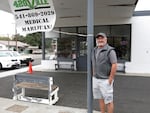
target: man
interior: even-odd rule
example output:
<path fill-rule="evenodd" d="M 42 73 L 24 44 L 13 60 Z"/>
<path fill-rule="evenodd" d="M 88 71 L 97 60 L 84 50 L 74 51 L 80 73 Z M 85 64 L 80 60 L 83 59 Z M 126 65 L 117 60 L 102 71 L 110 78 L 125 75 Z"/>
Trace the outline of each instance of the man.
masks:
<path fill-rule="evenodd" d="M 105 113 L 105 107 L 107 107 L 107 113 L 113 113 L 114 109 L 113 98 L 113 85 L 114 77 L 116 72 L 117 64 L 117 59 L 116 54 L 113 47 L 109 46 L 107 42 L 107 38 L 105 34 L 103 33 L 98 33 L 96 36 L 96 42 L 97 46 L 94 48 L 92 56 L 93 75 L 93 93 L 94 99 L 99 99 L 99 101 L 101 113 Z"/>

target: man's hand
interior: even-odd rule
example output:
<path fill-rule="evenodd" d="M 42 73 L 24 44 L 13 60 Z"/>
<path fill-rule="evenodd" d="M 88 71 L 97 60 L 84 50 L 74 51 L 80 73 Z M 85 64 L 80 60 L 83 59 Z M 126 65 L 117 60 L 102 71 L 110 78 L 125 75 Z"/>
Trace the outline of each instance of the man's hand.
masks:
<path fill-rule="evenodd" d="M 108 81 L 109 81 L 110 86 L 111 85 L 113 80 L 114 80 L 114 78 L 110 76 Z"/>

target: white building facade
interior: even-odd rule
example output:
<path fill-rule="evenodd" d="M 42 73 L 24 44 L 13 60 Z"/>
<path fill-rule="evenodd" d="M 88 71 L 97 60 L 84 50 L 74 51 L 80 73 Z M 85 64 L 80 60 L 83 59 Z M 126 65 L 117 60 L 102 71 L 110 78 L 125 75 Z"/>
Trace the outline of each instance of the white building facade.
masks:
<path fill-rule="evenodd" d="M 150 73 L 150 16 L 136 16 L 131 18 L 132 30 L 131 35 L 132 33 L 131 38 L 131 60 L 130 62 L 126 62 L 125 65 L 125 72 L 128 73 Z"/>

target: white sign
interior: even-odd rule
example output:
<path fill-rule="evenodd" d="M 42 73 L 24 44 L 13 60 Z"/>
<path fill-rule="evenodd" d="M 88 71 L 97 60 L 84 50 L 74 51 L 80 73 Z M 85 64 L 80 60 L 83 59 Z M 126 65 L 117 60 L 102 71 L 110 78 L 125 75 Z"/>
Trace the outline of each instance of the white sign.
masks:
<path fill-rule="evenodd" d="M 21 30 L 21 32 L 26 33 L 43 32 L 47 31 L 51 31 L 53 28 L 55 24 L 56 19 L 56 15 L 53 4 L 52 0 L 9 0 L 10 5 L 13 13 L 15 17 L 16 23 L 16 28 L 20 30 L 19 31 Z"/>

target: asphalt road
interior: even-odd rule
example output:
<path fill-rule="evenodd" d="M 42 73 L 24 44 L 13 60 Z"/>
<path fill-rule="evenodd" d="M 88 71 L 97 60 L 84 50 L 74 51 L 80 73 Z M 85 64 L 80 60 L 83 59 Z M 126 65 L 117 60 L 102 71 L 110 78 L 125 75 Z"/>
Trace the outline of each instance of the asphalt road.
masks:
<path fill-rule="evenodd" d="M 150 113 L 150 107 L 149 109 L 150 101 L 150 97 L 149 99 L 150 91 L 150 86 L 149 88 L 150 81 L 150 77 L 143 77 L 129 76 L 125 76 L 117 75 L 116 78 L 114 86 L 114 95 L 115 109 L 115 113 Z M 56 105 L 72 107 L 83 108 L 87 108 L 87 82 L 87 75 L 86 73 L 56 72 L 34 72 L 35 75 L 48 76 L 52 76 L 54 79 L 54 83 L 60 87 L 59 96 L 59 100 L 56 104 Z M 11 98 L 12 98 L 12 94 L 13 95 L 11 90 L 13 82 L 13 77 L 11 76 L 9 77 L 1 78 L 0 81 L 0 97 Z M 36 90 L 27 90 L 27 95 L 46 97 L 47 92 L 40 91 Z M 98 110 L 99 110 L 99 106 L 97 101 L 95 100 L 94 99 L 93 105 L 93 109 Z"/>

